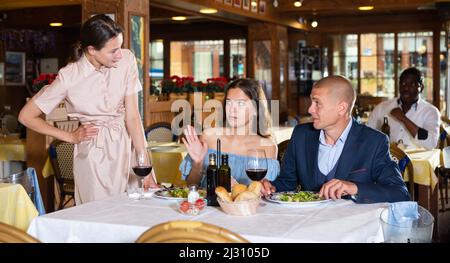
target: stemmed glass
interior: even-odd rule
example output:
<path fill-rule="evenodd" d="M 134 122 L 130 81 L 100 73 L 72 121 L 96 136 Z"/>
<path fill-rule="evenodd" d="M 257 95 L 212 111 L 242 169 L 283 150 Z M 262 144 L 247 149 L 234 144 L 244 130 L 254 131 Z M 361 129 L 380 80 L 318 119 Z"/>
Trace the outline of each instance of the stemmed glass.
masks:
<path fill-rule="evenodd" d="M 263 179 L 266 175 L 268 167 L 267 164 L 267 160 L 266 155 L 264 150 L 260 149 L 251 149 L 247 151 L 247 156 L 246 173 L 249 178 L 254 181 L 259 181 Z"/>
<path fill-rule="evenodd" d="M 151 173 L 152 169 L 152 167 L 151 162 L 146 149 L 145 148 L 142 150 L 136 150 L 135 155 L 136 155 L 135 164 L 132 168 L 134 173 L 141 178 L 141 186 L 140 190 L 142 199 L 144 196 L 144 181 L 146 176 Z"/>

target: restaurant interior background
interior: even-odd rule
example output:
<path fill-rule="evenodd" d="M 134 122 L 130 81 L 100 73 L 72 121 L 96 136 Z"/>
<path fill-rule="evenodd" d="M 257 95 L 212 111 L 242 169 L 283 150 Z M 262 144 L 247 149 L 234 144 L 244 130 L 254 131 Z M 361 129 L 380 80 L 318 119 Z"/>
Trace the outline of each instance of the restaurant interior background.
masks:
<path fill-rule="evenodd" d="M 29 98 L 38 91 L 32 82 L 42 73 L 55 73 L 65 65 L 72 44 L 76 42 L 81 23 L 94 14 L 105 13 L 111 15 L 124 29 L 124 47 L 132 49 L 136 56 L 144 89 L 140 97 L 140 106 L 145 128 L 156 122 L 173 118 L 173 112 L 161 110 L 171 101 L 164 92 L 161 81 L 172 76 L 189 77 L 206 84 L 213 78 L 224 77 L 228 80 L 235 78 L 250 77 L 261 81 L 269 99 L 281 100 L 279 122 L 283 123 L 293 118 L 301 119 L 308 116 L 309 93 L 314 82 L 330 74 L 340 74 L 349 78 L 358 94 L 357 107 L 362 117 L 381 101 L 398 95 L 398 81 L 401 71 L 414 65 L 424 74 L 425 89 L 422 97 L 437 106 L 443 116 L 449 116 L 448 101 L 448 73 L 450 1 L 413 0 L 397 1 L 386 0 L 368 1 L 328 0 L 129 0 L 1 0 L 0 8 L 0 110 L 9 107 L 17 114 Z M 54 210 L 53 177 L 44 178 L 40 175 L 46 159 L 49 138 L 27 131 L 27 166 L 37 169 L 47 211 Z M 181 90 L 171 89 L 171 93 L 179 94 Z M 375 6 L 366 9 L 361 6 Z M 61 23 L 54 26 L 50 23 Z"/>

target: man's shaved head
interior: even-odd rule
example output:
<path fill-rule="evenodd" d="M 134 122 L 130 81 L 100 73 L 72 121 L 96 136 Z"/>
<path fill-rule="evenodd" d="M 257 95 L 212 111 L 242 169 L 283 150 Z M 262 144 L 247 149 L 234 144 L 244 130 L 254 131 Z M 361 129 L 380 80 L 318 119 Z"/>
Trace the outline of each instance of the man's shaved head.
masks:
<path fill-rule="evenodd" d="M 352 86 L 350 81 L 346 78 L 342 76 L 337 75 L 333 75 L 320 79 L 313 87 L 313 89 L 318 88 L 327 88 L 329 93 L 327 93 L 338 102 L 345 101 L 348 105 L 348 113 L 351 114 L 356 98 L 356 93 Z"/>

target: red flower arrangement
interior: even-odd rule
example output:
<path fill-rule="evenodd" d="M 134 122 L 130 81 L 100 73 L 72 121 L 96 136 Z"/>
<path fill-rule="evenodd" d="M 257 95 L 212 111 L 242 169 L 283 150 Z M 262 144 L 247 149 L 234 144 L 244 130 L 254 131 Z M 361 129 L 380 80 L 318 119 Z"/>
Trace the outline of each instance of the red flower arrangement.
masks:
<path fill-rule="evenodd" d="M 225 87 L 228 82 L 226 78 L 224 77 L 211 78 L 207 79 L 207 83 L 203 83 L 199 81 L 195 82 L 193 77 L 181 77 L 174 75 L 168 79 L 164 79 L 161 83 L 161 92 L 164 94 L 172 93 L 195 92 L 224 92 Z"/>
<path fill-rule="evenodd" d="M 40 74 L 37 78 L 33 80 L 32 88 L 33 92 L 37 93 L 40 89 L 46 85 L 47 85 L 51 84 L 54 80 L 56 78 L 57 74 Z"/>

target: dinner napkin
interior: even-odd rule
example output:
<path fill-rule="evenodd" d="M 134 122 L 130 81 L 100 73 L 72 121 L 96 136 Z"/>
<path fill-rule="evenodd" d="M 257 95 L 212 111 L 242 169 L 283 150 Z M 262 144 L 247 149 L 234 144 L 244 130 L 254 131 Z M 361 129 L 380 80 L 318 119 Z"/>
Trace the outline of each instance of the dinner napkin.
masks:
<path fill-rule="evenodd" d="M 399 202 L 391 203 L 389 208 L 388 221 L 389 224 L 396 225 L 404 227 L 407 227 L 412 224 L 413 221 L 419 218 L 418 206 L 417 202 L 407 201 L 403 202 Z"/>

